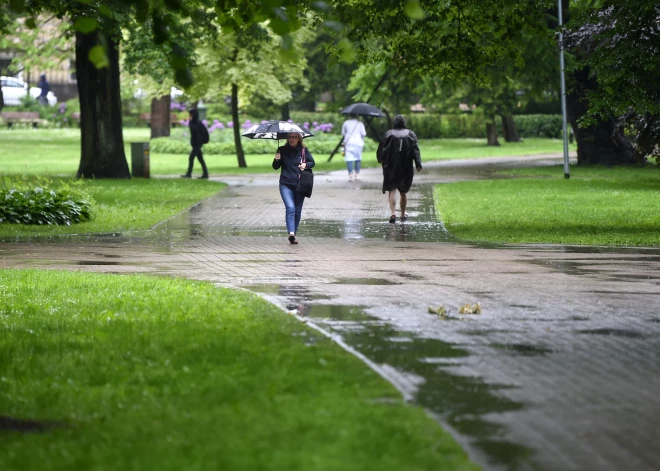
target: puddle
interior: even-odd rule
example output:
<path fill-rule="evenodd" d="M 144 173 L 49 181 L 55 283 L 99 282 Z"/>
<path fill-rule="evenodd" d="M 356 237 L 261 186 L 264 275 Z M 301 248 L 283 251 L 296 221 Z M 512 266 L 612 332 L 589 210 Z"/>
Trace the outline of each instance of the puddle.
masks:
<path fill-rule="evenodd" d="M 358 285 L 398 285 L 403 283 L 398 282 L 394 282 L 389 280 L 376 278 L 340 278 L 335 281 L 329 284 L 335 284 Z"/>
<path fill-rule="evenodd" d="M 315 304 L 310 305 L 304 305 L 302 311 L 298 313 L 303 317 L 306 317 L 318 319 L 327 319 L 341 321 L 378 321 L 378 318 L 368 315 L 363 312 L 364 306 L 351 306 Z"/>
<path fill-rule="evenodd" d="M 545 355 L 552 352 L 552 350 L 547 348 L 535 345 L 525 344 L 497 343 L 493 343 L 495 344 L 490 344 L 490 346 L 500 350 L 507 351 L 516 354 L 527 356 L 536 356 Z"/>
<path fill-rule="evenodd" d="M 120 265 L 120 262 L 102 261 L 79 261 L 74 264 L 79 265 L 85 265 L 94 266 L 99 265 L 97 266 L 107 265 L 111 265 L 109 266 L 116 265 Z"/>
<path fill-rule="evenodd" d="M 65 426 L 63 423 L 48 421 L 40 421 L 24 419 L 20 419 L 6 416 L 0 416 L 0 431 L 12 431 L 24 433 L 42 433 L 52 428 Z"/>
<path fill-rule="evenodd" d="M 520 461 L 530 456 L 532 450 L 500 439 L 505 431 L 503 426 L 484 419 L 484 415 L 520 410 L 524 406 L 497 393 L 510 387 L 503 385 L 490 385 L 475 377 L 461 376 L 450 373 L 447 369 L 461 364 L 456 361 L 469 356 L 467 351 L 436 339 L 425 339 L 416 337 L 411 333 L 398 331 L 387 325 L 371 324 L 357 331 L 341 331 L 344 341 L 376 363 L 389 365 L 398 371 L 424 378 L 414 396 L 413 402 L 425 408 L 447 423 L 460 434 L 468 438 L 471 445 L 491 463 L 505 466 L 514 470 Z M 430 363 L 429 358 L 435 359 Z"/>
<path fill-rule="evenodd" d="M 302 302 L 303 301 L 308 301 L 327 300 L 332 299 L 332 296 L 320 294 L 310 294 L 308 289 L 303 285 L 284 285 L 273 283 L 268 283 L 252 284 L 246 283 L 239 286 L 254 292 L 285 297 L 290 301 Z M 288 304 L 294 307 L 287 307 L 290 309 L 298 309 L 298 304 Z"/>
<path fill-rule="evenodd" d="M 620 329 L 608 328 L 603 328 L 599 329 L 580 330 L 576 332 L 584 334 L 602 335 L 619 337 L 634 338 L 642 338 L 646 336 L 641 333 L 636 331 Z"/>

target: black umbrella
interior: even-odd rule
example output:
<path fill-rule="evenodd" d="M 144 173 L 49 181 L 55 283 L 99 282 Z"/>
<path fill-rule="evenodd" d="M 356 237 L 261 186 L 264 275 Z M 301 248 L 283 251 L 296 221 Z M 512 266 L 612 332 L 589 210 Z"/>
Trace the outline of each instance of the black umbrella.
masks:
<path fill-rule="evenodd" d="M 274 120 L 255 125 L 246 130 L 242 135 L 251 139 L 286 139 L 290 133 L 299 133 L 303 135 L 303 138 L 312 137 L 313 135 L 308 129 L 295 123 Z"/>
<path fill-rule="evenodd" d="M 342 114 L 352 114 L 364 116 L 377 117 L 385 117 L 385 115 L 376 107 L 367 103 L 355 103 L 348 106 L 341 111 Z"/>

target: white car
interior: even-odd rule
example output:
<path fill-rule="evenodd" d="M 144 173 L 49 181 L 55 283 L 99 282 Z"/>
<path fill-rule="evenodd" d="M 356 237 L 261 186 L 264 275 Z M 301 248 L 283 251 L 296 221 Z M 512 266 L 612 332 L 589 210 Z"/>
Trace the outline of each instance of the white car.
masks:
<path fill-rule="evenodd" d="M 27 95 L 28 91 L 28 85 L 23 81 L 14 77 L 9 77 L 1 76 L 0 79 L 5 106 L 17 106 L 21 104 L 21 99 Z M 50 90 L 47 95 L 47 101 L 50 106 L 55 106 L 57 103 L 57 97 Z M 41 93 L 41 88 L 37 87 L 31 87 L 29 90 L 30 95 L 36 99 L 38 98 Z"/>

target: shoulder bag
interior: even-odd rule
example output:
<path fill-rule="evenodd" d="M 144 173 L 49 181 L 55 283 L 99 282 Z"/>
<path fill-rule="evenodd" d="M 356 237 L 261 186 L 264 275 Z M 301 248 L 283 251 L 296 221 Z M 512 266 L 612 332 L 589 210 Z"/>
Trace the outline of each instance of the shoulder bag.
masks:
<path fill-rule="evenodd" d="M 299 179 L 296 188 L 296 192 L 301 193 L 308 198 L 310 198 L 312 193 L 314 178 L 313 171 L 309 168 L 306 167 L 300 171 Z M 303 146 L 301 159 L 301 163 L 306 163 L 305 154 L 305 149 Z"/>

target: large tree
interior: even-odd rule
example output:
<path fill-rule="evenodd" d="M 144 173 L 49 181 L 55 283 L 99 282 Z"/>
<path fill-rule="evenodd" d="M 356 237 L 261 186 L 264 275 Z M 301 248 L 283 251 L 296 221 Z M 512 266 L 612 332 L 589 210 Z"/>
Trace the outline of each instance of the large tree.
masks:
<path fill-rule="evenodd" d="M 578 142 L 578 160 L 582 163 L 620 164 L 638 161 L 651 154 L 657 155 L 660 142 L 660 87 L 656 84 L 660 73 L 660 6 L 657 1 L 643 0 L 629 0 L 625 2 L 604 0 L 599 2 L 580 1 L 571 3 L 572 16 L 567 33 L 567 45 L 576 58 L 571 74 L 571 92 L 568 96 L 569 115 L 576 130 L 576 138 Z M 635 156 L 632 147 L 625 138 L 622 131 L 623 125 L 630 125 L 637 130 Z"/>
<path fill-rule="evenodd" d="M 90 0 L 67 1 L 63 0 L 11 0 L 10 5 L 11 12 L 26 17 L 31 21 L 41 12 L 50 12 L 61 18 L 70 20 L 76 39 L 76 58 L 79 94 L 81 99 L 81 159 L 78 176 L 99 178 L 129 178 L 129 174 L 123 144 L 121 121 L 121 97 L 119 87 L 119 60 L 118 47 L 121 41 L 121 28 L 134 20 L 142 24 L 150 20 L 154 44 L 165 44 L 169 53 L 169 60 L 176 83 L 187 88 L 193 83 L 190 56 L 170 33 L 173 26 L 186 21 L 195 21 L 209 9 L 215 9 L 220 26 L 227 29 L 240 29 L 247 25 L 270 20 L 270 28 L 283 38 L 283 50 L 288 50 L 288 33 L 299 28 L 298 13 L 311 3 L 314 8 L 323 9 L 326 2 L 310 2 L 306 0 L 219 0 L 215 2 L 208 0 L 191 0 L 184 2 L 173 0 L 143 0 L 136 2 L 129 0 L 108 0 L 101 2 Z"/>

